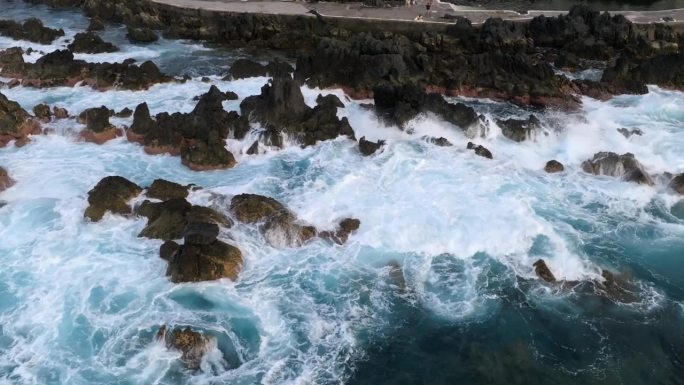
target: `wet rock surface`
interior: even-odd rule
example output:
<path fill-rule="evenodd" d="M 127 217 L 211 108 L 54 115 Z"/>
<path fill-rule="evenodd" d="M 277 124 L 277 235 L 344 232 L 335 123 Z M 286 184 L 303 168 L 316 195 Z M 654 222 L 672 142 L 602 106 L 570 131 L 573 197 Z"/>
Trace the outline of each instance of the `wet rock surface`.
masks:
<path fill-rule="evenodd" d="M 69 50 L 75 53 L 86 53 L 90 54 L 114 52 L 120 50 L 114 45 L 105 41 L 98 35 L 92 32 L 86 32 L 84 33 L 79 33 L 75 35 L 73 42 L 68 45 Z"/>
<path fill-rule="evenodd" d="M 136 197 L 142 192 L 142 188 L 130 181 L 120 176 L 110 176 L 104 178 L 92 189 L 88 193 L 88 201 L 89 205 L 85 211 L 84 216 L 93 221 L 99 221 L 108 212 L 115 214 L 125 215 L 133 213 L 129 201 Z"/>
<path fill-rule="evenodd" d="M 73 53 L 68 50 L 56 50 L 41 57 L 34 63 L 24 62 L 20 48 L 11 48 L 0 52 L 0 75 L 17 80 L 19 84 L 29 87 L 40 87 L 73 86 L 77 84 L 87 85 L 100 90 L 110 89 L 116 87 L 120 89 L 135 90 L 146 89 L 155 84 L 173 81 L 173 78 L 163 74 L 152 61 L 147 61 L 137 65 L 134 60 L 128 59 L 120 63 L 91 63 L 81 60 L 74 59 Z"/>
<path fill-rule="evenodd" d="M 521 142 L 530 138 L 533 137 L 534 133 L 541 128 L 541 123 L 537 117 L 531 114 L 527 119 L 515 119 L 513 118 L 505 120 L 497 119 L 496 122 L 500 127 L 504 136 L 516 142 Z"/>
<path fill-rule="evenodd" d="M 15 183 L 13 179 L 8 174 L 7 170 L 2 167 L 0 167 L 0 191 L 2 191 L 10 187 Z"/>
<path fill-rule="evenodd" d="M 394 85 L 387 83 L 374 88 L 373 94 L 377 113 L 389 123 L 404 127 L 408 121 L 415 118 L 420 113 L 432 113 L 461 129 L 467 136 L 472 137 L 484 135 L 487 130 L 486 122 L 472 108 L 459 103 L 454 104 L 446 101 L 441 95 L 434 93 L 429 94 L 416 84 Z"/>
<path fill-rule="evenodd" d="M 372 155 L 377 151 L 384 145 L 384 141 L 380 140 L 376 142 L 372 142 L 365 139 L 365 137 L 359 138 L 359 150 L 363 156 L 368 156 Z"/>
<path fill-rule="evenodd" d="M 155 179 L 146 192 L 146 196 L 164 201 L 174 199 L 183 199 L 188 197 L 188 186 L 183 186 L 177 183 L 176 183 L 161 179 Z"/>
<path fill-rule="evenodd" d="M 289 76 L 294 70 L 290 64 L 278 60 L 272 61 L 265 65 L 248 59 L 237 59 L 232 65 L 226 80 L 232 79 L 233 80 L 254 77 L 261 77 L 270 76 L 274 77 Z"/>
<path fill-rule="evenodd" d="M 291 78 L 284 76 L 274 78 L 272 82 L 263 86 L 260 95 L 251 96 L 243 100 L 240 106 L 242 116 L 249 117 L 250 121 L 259 123 L 266 128 L 269 138 L 263 138 L 268 145 L 281 145 L 283 135 L 287 135 L 305 146 L 313 145 L 319 141 L 335 139 L 339 136 L 346 136 L 351 139 L 355 139 L 354 132 L 346 117 L 341 119 L 337 118 L 337 108 L 333 105 L 327 103 L 311 108 L 305 104 L 299 84 Z"/>
<path fill-rule="evenodd" d="M 156 42 L 159 38 L 155 32 L 149 28 L 140 28 L 128 27 L 126 36 L 128 40 L 132 43 L 137 44 L 146 44 Z"/>
<path fill-rule="evenodd" d="M 541 279 L 547 282 L 557 282 L 555 277 L 543 259 L 538 259 L 533 265 L 536 275 Z"/>
<path fill-rule="evenodd" d="M 545 172 L 550 173 L 556 173 L 563 172 L 564 170 L 564 165 L 561 163 L 555 160 L 551 160 L 546 163 L 546 164 L 544 168 Z"/>
<path fill-rule="evenodd" d="M 629 153 L 619 155 L 612 152 L 600 152 L 595 154 L 592 159 L 583 162 L 582 168 L 585 172 L 597 175 L 601 175 L 610 176 L 623 179 L 623 180 L 651 186 L 655 183 L 652 178 L 640 163 L 636 159 L 633 154 Z"/>
<path fill-rule="evenodd" d="M 29 135 L 39 134 L 41 131 L 41 126 L 37 121 L 31 118 L 27 111 L 24 110 L 17 102 L 10 100 L 0 92 L 0 147 L 4 147 L 11 141 L 15 141 L 16 145 L 20 146 L 26 143 Z"/>
<path fill-rule="evenodd" d="M 151 154 L 168 153 L 181 156 L 183 164 L 194 170 L 199 171 L 222 169 L 233 167 L 236 163 L 234 156 L 225 147 L 225 139 L 231 136 L 238 138 L 244 137 L 249 128 L 248 122 L 234 112 L 228 112 L 223 109 L 222 103 L 226 98 L 225 94 L 213 85 L 208 92 L 202 96 L 193 111 L 187 114 L 181 113 L 160 113 L 152 120 L 147 103 L 142 103 L 136 107 L 133 123 L 127 133 L 128 139 L 139 143 L 145 146 L 145 151 Z"/>
<path fill-rule="evenodd" d="M 477 145 L 471 142 L 468 142 L 466 147 L 468 150 L 472 150 L 477 155 L 485 158 L 492 159 L 493 159 L 493 155 L 492 154 L 488 149 L 481 145 Z"/>
<path fill-rule="evenodd" d="M 35 18 L 31 18 L 21 23 L 10 20 L 0 20 L 0 35 L 10 37 L 19 40 L 26 40 L 37 43 L 44 44 L 50 44 L 59 37 L 64 36 L 64 31 L 50 28 L 44 26 L 41 20 Z"/>

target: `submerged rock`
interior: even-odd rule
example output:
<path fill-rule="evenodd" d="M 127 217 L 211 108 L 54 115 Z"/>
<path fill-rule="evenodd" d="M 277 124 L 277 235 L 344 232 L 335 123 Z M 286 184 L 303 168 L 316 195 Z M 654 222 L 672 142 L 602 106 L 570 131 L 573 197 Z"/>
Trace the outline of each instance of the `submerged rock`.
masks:
<path fill-rule="evenodd" d="M 563 164 L 555 160 L 551 160 L 546 163 L 544 170 L 548 173 L 554 173 L 563 172 L 564 168 Z"/>
<path fill-rule="evenodd" d="M 106 212 L 110 212 L 122 215 L 131 214 L 132 210 L 129 201 L 137 196 L 142 192 L 142 188 L 130 181 L 120 176 L 110 176 L 104 178 L 92 189 L 88 193 L 88 199 L 89 205 L 85 211 L 84 216 L 93 221 L 100 221 Z"/>
<path fill-rule="evenodd" d="M 633 154 L 629 153 L 619 155 L 612 152 L 599 152 L 590 160 L 583 162 L 582 167 L 585 172 L 597 175 L 603 175 L 621 178 L 626 181 L 634 182 L 647 185 L 652 186 L 654 183 L 651 177 L 645 170 L 641 164 L 636 160 Z"/>
<path fill-rule="evenodd" d="M 503 135 L 512 140 L 517 142 L 521 142 L 531 137 L 536 130 L 540 129 L 541 123 L 536 116 L 530 114 L 528 118 L 522 120 L 518 119 L 496 120 L 502 131 Z"/>
<path fill-rule="evenodd" d="M 165 324 L 157 331 L 156 339 L 164 343 L 167 349 L 172 349 L 181 352 L 181 361 L 187 369 L 195 370 L 199 370 L 203 358 L 207 353 L 217 347 L 217 342 L 215 337 L 207 336 L 200 332 L 195 331 L 188 327 L 184 329 L 178 328 L 168 332 Z"/>
<path fill-rule="evenodd" d="M 490 159 L 494 159 L 492 154 L 488 149 L 481 145 L 476 145 L 472 142 L 468 142 L 466 148 L 474 151 L 476 155 Z"/>
<path fill-rule="evenodd" d="M 0 167 L 0 191 L 2 191 L 10 187 L 15 183 L 13 179 L 10 177 L 8 173 L 4 168 Z"/>
<path fill-rule="evenodd" d="M 290 78 L 281 76 L 274 78 L 271 84 L 267 84 L 262 87 L 260 95 L 247 97 L 240 105 L 242 116 L 248 116 L 250 120 L 261 124 L 269 132 L 269 136 L 279 136 L 286 135 L 306 146 L 313 145 L 319 141 L 335 139 L 339 136 L 346 136 L 351 139 L 355 139 L 354 133 L 346 117 L 341 119 L 337 118 L 337 108 L 329 103 L 318 105 L 312 109 L 305 104 L 299 84 Z M 282 139 L 271 139 L 270 143 L 281 143 Z"/>
<path fill-rule="evenodd" d="M 179 184 L 161 179 L 155 179 L 147 190 L 146 195 L 151 198 L 159 199 L 163 201 L 174 199 L 183 199 L 187 197 L 189 193 L 187 186 L 183 186 Z"/>
<path fill-rule="evenodd" d="M 68 112 L 65 108 L 61 108 L 54 106 L 53 109 L 53 114 L 56 120 L 57 119 L 65 119 L 69 117 L 69 113 Z"/>
<path fill-rule="evenodd" d="M 372 142 L 365 139 L 365 137 L 359 138 L 359 150 L 363 156 L 369 156 L 373 154 L 382 147 L 385 143 L 382 139 L 376 142 Z"/>
<path fill-rule="evenodd" d="M 26 63 L 21 56 L 21 51 L 17 52 L 17 49 L 8 49 L 0 53 L 0 75 L 14 79 L 19 85 L 42 88 L 46 87 L 87 85 L 99 90 L 106 90 L 112 88 L 131 90 L 140 90 L 149 88 L 153 84 L 168 82 L 175 80 L 171 77 L 163 74 L 152 61 L 147 61 L 137 66 L 134 60 L 130 59 L 125 60 L 121 63 L 92 63 L 81 60 L 75 60 L 72 52 L 68 50 L 58 50 L 47 54 L 38 59 L 35 63 Z"/>
<path fill-rule="evenodd" d="M 51 44 L 55 39 L 64 35 L 64 31 L 60 29 L 59 30 L 48 28 L 43 25 L 42 21 L 36 18 L 29 18 L 21 24 L 14 21 L 8 20 L 0 20 L 0 35 L 7 36 L 19 40 L 26 40 L 42 44 Z"/>
<path fill-rule="evenodd" d="M 332 106 L 338 108 L 345 108 L 345 106 L 336 95 L 332 94 L 325 95 L 319 94 L 316 99 L 316 101 L 317 105 L 322 106 Z"/>
<path fill-rule="evenodd" d="M 443 137 L 439 137 L 439 138 L 424 136 L 422 139 L 430 143 L 440 147 L 450 147 L 454 145 L 447 139 Z"/>
<path fill-rule="evenodd" d="M 546 264 L 544 260 L 538 259 L 533 265 L 536 275 L 541 279 L 547 282 L 556 282 L 556 278 Z"/>
<path fill-rule="evenodd" d="M 137 44 L 144 43 L 142 44 L 155 42 L 159 39 L 156 33 L 152 29 L 148 28 L 135 28 L 128 26 L 126 38 L 132 43 Z"/>
<path fill-rule="evenodd" d="M 17 145 L 20 146 L 26 143 L 29 135 L 38 134 L 42 131 L 40 125 L 36 120 L 30 118 L 29 114 L 16 102 L 10 100 L 0 92 L 0 147 L 6 146 L 10 141 L 15 140 Z"/>
<path fill-rule="evenodd" d="M 85 32 L 76 34 L 72 43 L 68 45 L 69 50 L 75 53 L 83 53 L 92 54 L 114 52 L 120 50 L 114 45 L 105 41 L 98 35 L 92 32 Z"/>
<path fill-rule="evenodd" d="M 269 243 L 275 246 L 299 246 L 317 235 L 316 227 L 299 224 L 295 215 L 279 202 L 272 198 L 253 194 L 240 194 L 232 198 L 230 207 L 231 211 L 239 221 L 249 224 L 257 224 L 261 232 Z"/>

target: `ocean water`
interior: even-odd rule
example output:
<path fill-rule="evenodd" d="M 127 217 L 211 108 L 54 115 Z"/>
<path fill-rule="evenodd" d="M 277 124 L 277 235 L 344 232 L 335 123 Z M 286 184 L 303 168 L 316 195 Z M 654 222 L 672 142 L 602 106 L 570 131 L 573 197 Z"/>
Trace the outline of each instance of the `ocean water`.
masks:
<path fill-rule="evenodd" d="M 468 140 L 457 128 L 432 116 L 417 117 L 405 131 L 382 123 L 358 101 L 348 101 L 341 90 L 302 89 L 310 106 L 319 93 L 336 93 L 347 105 L 338 115 L 348 117 L 358 137 L 387 140 L 382 153 L 362 158 L 355 143 L 342 138 L 302 149 L 294 144 L 256 156 L 242 155 L 256 136 L 226 143 L 239 162 L 233 170 L 190 172 L 177 157 L 145 155 L 141 147 L 119 138 L 100 146 L 75 140 L 83 126 L 70 119 L 52 124 L 52 134 L 35 137 L 28 146 L 0 148 L 0 163 L 18 183 L 0 194 L 6 205 L 0 209 L 0 384 L 23 384 L 684 384 L 684 220 L 670 209 L 681 199 L 660 182 L 651 188 L 582 173 L 580 164 L 598 151 L 632 152 L 653 175 L 684 172 L 684 93 L 652 88 L 646 96 L 619 96 L 605 103 L 585 98 L 582 109 L 576 113 L 530 111 L 485 99 L 461 99 L 489 118 L 523 117 L 536 112 L 544 127 L 532 140 L 517 144 L 505 138 L 495 124 L 481 143 L 493 152 L 494 160 L 483 159 L 464 149 Z M 107 175 L 121 175 L 145 187 L 157 178 L 203 186 L 188 199 L 226 212 L 231 195 L 247 192 L 271 196 L 286 204 L 303 220 L 326 230 L 343 217 L 360 218 L 362 227 L 343 247 L 316 240 L 298 248 L 273 248 L 252 226 L 238 225 L 220 235 L 241 248 L 247 262 L 238 280 L 173 285 L 165 275 L 166 263 L 158 257 L 159 241 L 136 237 L 145 221 L 109 215 L 97 224 L 83 221 L 88 190 Z M 192 110 L 195 97 L 210 88 L 200 77 L 209 76 L 210 83 L 244 97 L 257 93 L 267 78 L 221 81 L 232 60 L 245 54 L 191 42 L 162 40 L 149 46 L 132 46 L 125 41 L 125 28 L 111 25 L 103 36 L 123 48 L 121 53 L 81 56 L 88 61 L 153 60 L 168 73 L 193 76 L 188 82 L 154 86 L 146 91 L 93 91 L 86 88 L 0 89 L 27 109 L 41 102 L 67 108 L 72 114 L 101 105 L 117 110 L 146 101 L 153 113 Z M 163 323 L 175 327 L 191 326 L 217 338 L 217 347 L 205 358 L 200 371 L 189 371 L 180 364 L 178 354 L 153 341 L 156 332 Z M 67 36 L 48 47 L 0 37 L 0 49 L 18 45 L 48 52 L 63 45 L 88 23 L 79 13 L 4 2 L 3 17 L 19 20 L 36 15 L 48 25 L 65 28 Z M 603 268 L 628 279 L 633 300 L 625 301 L 602 294 L 589 282 L 600 279 Z M 536 279 L 531 263 L 543 257 L 558 279 L 584 282 L 572 289 L 545 285 Z M 550 158 L 563 162 L 567 172 L 550 176 L 541 170 Z M 454 147 L 436 147 L 421 139 L 425 135 L 450 139 Z M 643 136 L 623 137 L 616 128 L 641 128 Z M 132 119 L 112 119 L 116 125 L 130 125 Z M 225 102 L 225 109 L 238 109 L 239 101 Z"/>

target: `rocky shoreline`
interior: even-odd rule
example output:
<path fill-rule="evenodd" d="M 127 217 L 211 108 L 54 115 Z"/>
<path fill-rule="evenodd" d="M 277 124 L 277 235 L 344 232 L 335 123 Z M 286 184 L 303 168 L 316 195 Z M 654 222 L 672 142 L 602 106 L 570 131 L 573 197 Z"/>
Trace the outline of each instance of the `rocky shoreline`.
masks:
<path fill-rule="evenodd" d="M 340 137 L 357 142 L 355 131 L 347 119 L 336 114 L 346 106 L 338 97 L 319 95 L 313 108 L 306 104 L 300 86 L 343 89 L 352 98 L 373 99 L 376 116 L 387 124 L 404 130 L 407 122 L 422 114 L 432 114 L 462 130 L 464 136 L 476 142 L 486 136 L 492 124 L 472 107 L 447 100 L 443 96 L 463 96 L 495 99 L 534 109 L 577 109 L 583 95 L 604 100 L 619 94 L 647 94 L 647 84 L 684 91 L 684 37 L 665 25 L 637 25 L 620 16 L 612 16 L 576 6 L 567 15 L 554 18 L 537 17 L 526 23 L 492 19 L 477 27 L 464 18 L 442 27 L 387 28 L 352 25 L 344 21 L 298 16 L 235 14 L 220 19 L 214 15 L 193 15 L 141 0 L 31 0 L 57 6 L 80 6 L 92 20 L 90 32 L 79 33 L 68 49 L 45 54 L 34 63 L 25 62 L 20 47 L 0 51 L 0 75 L 13 79 L 5 86 L 48 87 L 86 85 L 103 92 L 112 89 L 141 90 L 160 83 L 185 81 L 163 74 L 154 62 L 92 63 L 74 59 L 74 53 L 112 52 L 118 49 L 94 33 L 103 22 L 127 23 L 130 41 L 142 44 L 156 40 L 158 31 L 166 37 L 189 38 L 256 50 L 278 50 L 297 62 L 294 67 L 280 61 L 263 64 L 244 59 L 235 62 L 226 77 L 234 79 L 269 75 L 272 79 L 255 95 L 242 99 L 239 113 L 226 111 L 221 104 L 238 96 L 211 86 L 190 113 L 159 113 L 152 117 L 147 103 L 141 103 L 132 111 L 113 112 L 105 106 L 87 109 L 71 118 L 84 126 L 78 138 L 100 145 L 119 136 L 143 146 L 145 153 L 179 156 L 183 164 L 193 171 L 224 170 L 236 166 L 236 158 L 226 147 L 226 139 L 244 140 L 254 124 L 261 129 L 246 154 L 257 155 L 262 147 L 281 149 L 287 139 L 305 147 Z M 147 224 L 138 236 L 162 241 L 158 255 L 168 263 L 166 274 L 173 283 L 224 279 L 237 280 L 245 262 L 239 246 L 229 243 L 229 230 L 235 223 L 254 227 L 270 247 L 298 247 L 318 239 L 343 245 L 362 224 L 356 218 L 344 218 L 324 231 L 300 221 L 292 211 L 271 197 L 245 193 L 230 197 L 230 204 L 219 209 L 191 204 L 186 198 L 195 187 L 157 179 L 146 189 L 120 176 L 104 177 L 88 194 L 89 205 L 83 216 L 92 221 L 99 221 L 108 213 L 147 219 Z M 0 93 L 0 148 L 13 141 L 19 147 L 43 131 L 41 125 L 56 119 L 70 119 L 68 111 L 43 104 L 33 108 L 33 115 Z M 651 176 L 633 153 L 599 152 L 582 164 L 582 171 L 650 186 L 663 184 L 680 194 L 684 193 L 684 175 Z M 157 336 L 168 347 L 180 350 L 187 367 L 198 369 L 201 358 L 215 341 L 189 329 L 167 332 L 164 326 Z M 61 34 L 33 20 L 22 24 L 0 23 L 0 32 L 16 38 L 42 42 L 55 40 Z M 523 143 L 540 131 L 541 123 L 533 113 L 525 119 L 496 120 L 505 138 Z M 602 271 L 603 281 L 590 282 L 609 298 L 627 302 L 636 301 L 627 284 L 608 271 Z M 533 265 L 538 277 L 552 286 L 578 286 L 577 282 L 558 282 L 543 259 Z M 559 70 L 574 72 L 596 67 L 604 70 L 600 80 L 573 79 L 559 74 Z M 362 137 L 358 141 L 359 154 L 370 157 L 382 151 L 384 141 L 371 142 Z M 496 155 L 482 145 L 469 141 L 466 148 L 486 162 Z M 15 184 L 8 171 L 0 167 L 0 191 Z M 132 118 L 131 127 L 117 127 L 108 120 L 115 115 Z M 543 170 L 562 176 L 564 165 L 551 159 Z M 440 146 L 453 146 L 446 138 L 425 137 L 424 141 Z M 625 129 L 624 136 L 641 135 Z M 136 202 L 143 192 L 147 200 Z"/>

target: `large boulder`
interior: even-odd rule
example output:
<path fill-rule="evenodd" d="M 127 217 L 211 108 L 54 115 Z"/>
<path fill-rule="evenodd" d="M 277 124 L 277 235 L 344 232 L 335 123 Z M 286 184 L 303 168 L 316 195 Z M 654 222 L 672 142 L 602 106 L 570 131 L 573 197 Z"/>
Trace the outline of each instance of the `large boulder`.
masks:
<path fill-rule="evenodd" d="M 200 236 L 190 231 L 191 238 L 185 237 L 185 244 L 177 246 L 175 253 L 166 256 L 169 260 L 167 274 L 173 282 L 194 282 L 214 280 L 225 278 L 236 281 L 243 265 L 243 256 L 239 249 L 220 240 L 216 239 L 207 243 L 206 235 Z M 193 241 L 202 241 L 202 243 L 190 243 Z"/>
<path fill-rule="evenodd" d="M 466 147 L 468 150 L 472 150 L 477 155 L 485 158 L 492 159 L 493 159 L 493 157 L 492 153 L 488 149 L 481 145 L 477 145 L 471 142 L 468 142 Z"/>
<path fill-rule="evenodd" d="M 155 179 L 148 189 L 147 188 L 146 194 L 148 197 L 165 201 L 173 199 L 185 199 L 188 195 L 188 186 L 183 186 L 179 184 L 161 179 Z"/>
<path fill-rule="evenodd" d="M 312 226 L 301 225 L 294 214 L 279 202 L 272 198 L 253 194 L 240 194 L 232 198 L 230 207 L 231 211 L 237 220 L 249 224 L 257 224 L 260 230 L 270 244 L 277 246 L 299 246 L 317 235 L 317 230 Z"/>
<path fill-rule="evenodd" d="M 129 26 L 127 30 L 127 34 L 126 36 L 131 43 L 138 44 L 145 44 L 155 42 L 159 39 L 156 33 L 152 29 L 148 28 L 135 28 Z"/>
<path fill-rule="evenodd" d="M 535 132 L 541 128 L 541 122 L 531 113 L 527 119 L 516 119 L 512 118 L 505 120 L 497 119 L 496 121 L 502 131 L 503 135 L 512 140 L 517 142 L 521 142 L 532 137 Z"/>
<path fill-rule="evenodd" d="M 183 198 L 173 198 L 165 201 L 154 203 L 146 200 L 141 205 L 136 208 L 136 213 L 147 218 L 148 222 L 146 226 L 138 236 L 143 237 L 165 240 L 173 240 L 183 238 L 187 226 L 192 223 L 211 223 L 228 227 L 232 224 L 228 218 L 212 209 L 207 207 L 192 205 Z"/>
<path fill-rule="evenodd" d="M 196 141 L 187 141 L 181 148 L 181 159 L 183 164 L 192 170 L 197 171 L 220 170 L 234 167 L 237 163 L 232 153 L 226 149 L 224 143 L 217 141 L 208 141 L 198 140 Z"/>
<path fill-rule="evenodd" d="M 118 129 L 114 126 L 110 124 L 109 119 L 113 112 L 104 106 L 96 108 L 91 108 L 87 109 L 80 114 L 78 118 L 78 122 L 86 125 L 86 127 L 80 134 L 82 138 L 89 142 L 101 144 L 116 137 L 118 133 Z"/>
<path fill-rule="evenodd" d="M 203 333 L 195 331 L 188 327 L 184 328 L 178 328 L 168 331 L 165 324 L 157 331 L 156 339 L 164 344 L 166 348 L 176 350 L 181 353 L 181 361 L 186 368 L 193 370 L 199 370 L 203 358 L 207 353 L 217 347 L 217 341 L 215 337 L 204 335 Z"/>
<path fill-rule="evenodd" d="M 90 54 L 114 52 L 118 51 L 118 47 L 117 47 L 111 43 L 104 41 L 98 34 L 91 32 L 83 32 L 75 35 L 73 42 L 67 46 L 73 53 L 85 53 Z"/>
<path fill-rule="evenodd" d="M 8 173 L 4 168 L 0 167 L 0 191 L 2 191 L 10 187 L 15 183 L 13 179 L 10 177 Z"/>
<path fill-rule="evenodd" d="M 34 115 L 43 123 L 47 123 L 51 121 L 52 115 L 50 108 L 47 104 L 43 103 L 42 103 L 35 106 L 34 105 L 33 111 Z"/>
<path fill-rule="evenodd" d="M 17 145 L 22 145 L 28 141 L 28 136 L 41 133 L 41 128 L 39 122 L 30 118 L 29 114 L 16 102 L 10 100 L 0 92 L 0 147 L 4 147 L 9 141 L 15 140 Z"/>
<path fill-rule="evenodd" d="M 85 211 L 84 216 L 93 221 L 100 221 L 106 212 L 123 215 L 131 214 L 132 210 L 129 201 L 137 196 L 142 192 L 142 188 L 130 181 L 120 176 L 110 176 L 104 178 L 92 189 L 88 193 L 88 199 L 89 205 Z"/>
<path fill-rule="evenodd" d="M 585 172 L 597 175 L 603 175 L 621 178 L 626 181 L 634 182 L 651 186 L 654 184 L 653 180 L 641 164 L 635 158 L 633 154 L 629 153 L 619 155 L 612 152 L 600 152 L 595 154 L 592 159 L 583 162 L 582 167 Z"/>
<path fill-rule="evenodd" d="M 14 21 L 8 20 L 0 20 L 0 35 L 8 36 L 14 39 L 31 41 L 36 43 L 45 44 L 51 44 L 55 39 L 64 35 L 64 31 L 60 29 L 58 30 L 49 28 L 44 26 L 41 20 L 34 18 L 30 18 L 20 24 Z"/>
<path fill-rule="evenodd" d="M 330 104 L 317 105 L 313 109 L 306 105 L 298 83 L 289 77 L 280 76 L 273 79 L 272 83 L 263 86 L 260 95 L 247 97 L 240 105 L 242 116 L 248 116 L 250 120 L 261 124 L 270 136 L 279 136 L 286 135 L 306 146 L 313 145 L 319 141 L 330 140 L 342 135 L 355 140 L 354 132 L 346 118 L 338 119 L 337 114 L 337 108 Z M 271 139 L 267 144 L 282 143 L 282 139 Z"/>

